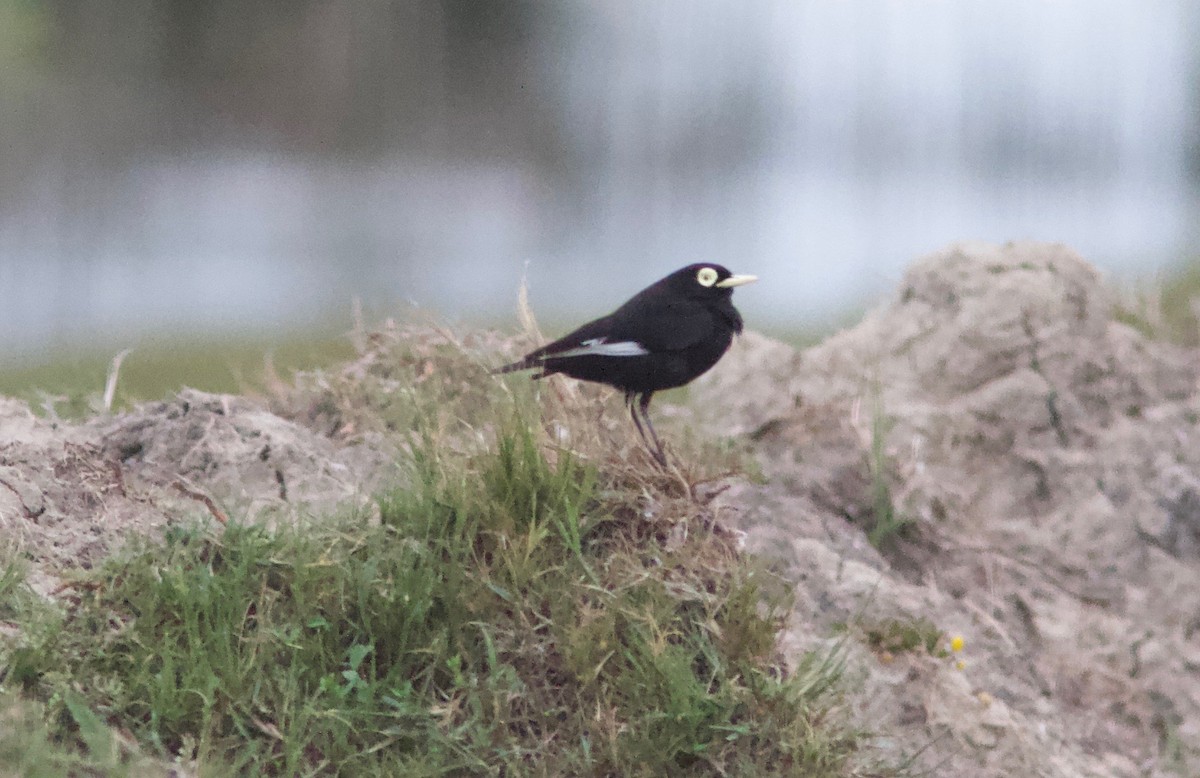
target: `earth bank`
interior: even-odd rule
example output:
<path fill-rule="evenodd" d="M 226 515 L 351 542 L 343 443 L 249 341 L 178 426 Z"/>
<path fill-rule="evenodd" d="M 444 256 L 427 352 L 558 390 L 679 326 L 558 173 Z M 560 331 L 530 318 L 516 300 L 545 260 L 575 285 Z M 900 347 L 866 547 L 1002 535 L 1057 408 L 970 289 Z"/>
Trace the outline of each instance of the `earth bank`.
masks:
<path fill-rule="evenodd" d="M 935 775 L 1147 776 L 1200 774 L 1200 400 L 1197 353 L 1148 338 L 1118 318 L 1119 301 L 1095 269 L 1065 246 L 1026 244 L 953 246 L 914 264 L 893 297 L 858 324 L 805 351 L 748 332 L 716 369 L 693 385 L 686 407 L 660 410 L 677 427 L 685 422 L 748 447 L 765 476 L 761 484 L 738 478 L 719 498 L 722 518 L 745 533 L 746 548 L 766 556 L 797 588 L 796 610 L 782 643 L 791 654 L 844 639 L 851 673 L 847 703 L 882 753 Z M 366 347 L 361 358 L 332 375 L 304 375 L 294 389 L 268 400 L 187 391 L 169 400 L 76 424 L 39 418 L 20 402 L 0 398 L 0 532 L 30 560 L 35 589 L 52 598 L 73 569 L 90 567 L 132 535 L 153 535 L 188 515 L 283 521 L 362 504 L 405 452 L 395 434 L 406 422 L 396 408 L 365 402 L 353 389 L 369 379 L 396 396 L 405 390 L 383 363 L 391 352 Z M 441 375 L 415 341 L 404 357 L 429 368 L 414 373 L 469 399 L 484 371 Z M 620 425 L 604 396 L 563 384 L 554 389 L 560 402 L 594 404 L 589 423 Z M 488 333 L 474 333 L 462 345 L 479 353 L 518 347 Z M 957 633 L 966 639 L 962 654 L 945 655 L 946 640 Z M 390 328 L 377 337 L 400 343 L 411 333 Z M 928 638 L 929 646 L 895 638 L 911 633 Z M 437 330 L 421 337 L 454 338 Z"/>

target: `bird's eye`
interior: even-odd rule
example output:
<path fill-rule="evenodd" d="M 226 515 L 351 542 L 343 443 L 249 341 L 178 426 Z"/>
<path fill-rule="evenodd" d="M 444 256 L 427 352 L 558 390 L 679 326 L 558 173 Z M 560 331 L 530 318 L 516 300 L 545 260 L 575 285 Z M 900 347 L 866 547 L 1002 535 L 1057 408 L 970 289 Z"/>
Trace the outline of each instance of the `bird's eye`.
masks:
<path fill-rule="evenodd" d="M 711 287 L 718 281 L 718 272 L 714 269 L 710 267 L 704 267 L 699 270 L 696 277 L 697 282 L 704 287 Z"/>

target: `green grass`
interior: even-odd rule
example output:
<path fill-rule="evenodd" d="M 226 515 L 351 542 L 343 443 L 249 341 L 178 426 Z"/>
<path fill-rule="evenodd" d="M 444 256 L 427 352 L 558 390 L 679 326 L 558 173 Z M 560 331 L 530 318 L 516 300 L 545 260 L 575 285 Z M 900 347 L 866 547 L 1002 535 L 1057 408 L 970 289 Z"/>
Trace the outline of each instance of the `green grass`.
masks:
<path fill-rule="evenodd" d="M 1125 289 L 1114 313 L 1114 319 L 1135 328 L 1145 337 L 1171 342 L 1190 347 L 1200 346 L 1200 308 L 1196 305 L 1200 297 L 1200 261 L 1194 258 L 1186 258 L 1157 280 Z"/>
<path fill-rule="evenodd" d="M 855 631 L 861 631 L 863 640 L 873 651 L 894 654 L 921 652 L 933 657 L 944 658 L 950 655 L 944 644 L 945 633 L 925 617 L 908 620 L 889 619 L 876 623 L 859 623 L 854 625 Z"/>
<path fill-rule="evenodd" d="M 871 484 L 872 500 L 869 512 L 857 518 L 857 522 L 863 527 L 872 546 L 885 554 L 893 553 L 900 541 L 910 538 L 914 525 L 912 519 L 903 513 L 893 498 L 891 487 L 894 466 L 887 451 L 887 438 L 894 422 L 886 413 L 882 404 L 881 391 L 877 385 L 871 389 L 871 443 L 867 461 Z"/>
<path fill-rule="evenodd" d="M 687 464 L 669 474 L 653 469 L 615 398 L 591 386 L 488 376 L 487 368 L 523 345 L 488 334 L 425 329 L 373 332 L 353 364 L 305 376 L 287 401 L 313 426 L 339 436 L 386 434 L 404 451 L 395 479 L 370 508 L 271 527 L 232 523 L 224 528 L 175 517 L 162 537 L 136 539 L 50 602 L 29 591 L 21 558 L 1 555 L 0 628 L 0 775 L 143 775 L 175 762 L 202 776 L 250 775 L 843 776 L 861 761 L 863 736 L 840 718 L 841 662 L 837 651 L 794 657 L 786 669 L 775 640 L 791 609 L 789 585 L 737 550 L 693 487 L 737 468 L 738 448 L 665 430 Z"/>
<path fill-rule="evenodd" d="M 187 386 L 211 392 L 241 392 L 261 390 L 270 379 L 267 365 L 280 374 L 328 365 L 351 357 L 354 351 L 347 337 L 337 335 L 312 335 L 277 341 L 249 339 L 146 339 L 122 361 L 113 406 L 120 409 L 140 400 L 158 400 Z M 57 354 L 48 360 L 4 365 L 0 370 L 0 395 L 25 399 L 39 413 L 50 405 L 58 415 L 75 419 L 98 410 L 110 364 L 121 348 Z"/>
<path fill-rule="evenodd" d="M 778 666 L 774 638 L 788 608 L 786 586 L 710 532 L 695 530 L 677 547 L 665 542 L 667 526 L 646 520 L 600 470 L 562 451 L 549 458 L 517 412 L 499 425 L 493 452 L 452 454 L 427 431 L 416 436 L 406 485 L 379 496 L 377 521 L 354 515 L 273 529 L 231 524 L 221 532 L 190 525 L 136 544 L 81 581 L 68 608 L 52 609 L 28 596 L 15 565 L 0 580 L 0 613 L 23 625 L 19 636 L 0 643 L 0 691 L 8 694 L 29 752 L 0 736 L 0 756 L 12 766 L 30 763 L 109 775 L 133 765 L 133 754 L 199 765 L 201 775 L 842 775 L 858 741 L 828 714 L 841 668 L 835 656 L 811 655 L 790 675 Z M 117 747 L 117 733 L 127 733 L 134 746 Z"/>

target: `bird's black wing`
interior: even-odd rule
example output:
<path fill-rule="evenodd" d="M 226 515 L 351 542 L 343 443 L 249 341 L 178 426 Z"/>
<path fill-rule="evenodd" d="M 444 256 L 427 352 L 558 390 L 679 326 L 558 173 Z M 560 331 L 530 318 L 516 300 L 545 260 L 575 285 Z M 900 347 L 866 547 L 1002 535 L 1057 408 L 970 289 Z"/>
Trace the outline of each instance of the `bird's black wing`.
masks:
<path fill-rule="evenodd" d="M 589 356 L 626 357 L 683 350 L 701 343 L 723 326 L 725 315 L 694 301 L 665 299 L 662 295 L 642 295 L 633 298 L 612 314 L 587 323 L 563 337 L 533 351 L 520 360 L 496 369 L 497 374 L 527 369 L 545 367 L 545 360 Z M 734 310 L 731 315 L 738 321 L 736 329 L 740 329 L 740 318 Z"/>
<path fill-rule="evenodd" d="M 529 353 L 520 360 L 496 369 L 494 373 L 505 373 L 541 367 L 545 359 L 565 355 L 574 350 L 584 348 L 585 344 L 601 342 L 611 339 L 612 329 L 609 323 L 610 315 L 587 323 L 564 336 Z"/>
<path fill-rule="evenodd" d="M 655 299 L 641 305 L 624 307 L 611 315 L 612 325 L 608 341 L 630 341 L 638 343 L 651 353 L 683 350 L 712 337 L 717 326 L 717 318 L 713 311 L 700 304 L 690 301 L 669 301 Z"/>

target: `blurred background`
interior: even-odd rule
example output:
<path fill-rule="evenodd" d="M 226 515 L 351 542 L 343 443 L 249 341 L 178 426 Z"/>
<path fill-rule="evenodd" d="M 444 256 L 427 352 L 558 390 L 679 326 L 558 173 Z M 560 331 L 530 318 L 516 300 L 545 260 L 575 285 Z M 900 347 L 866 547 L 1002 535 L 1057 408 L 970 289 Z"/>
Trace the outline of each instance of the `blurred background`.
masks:
<path fill-rule="evenodd" d="M 347 330 L 356 298 L 372 317 L 425 308 L 446 319 L 515 327 L 516 291 L 524 275 L 542 323 L 568 325 L 605 312 L 641 287 L 690 261 L 716 261 L 765 280 L 738 292 L 738 302 L 750 326 L 780 332 L 829 328 L 889 288 L 912 259 L 958 239 L 1064 241 L 1117 278 L 1148 278 L 1180 268 L 1195 254 L 1200 186 L 1198 6 L 1181 0 L 615 0 L 595 2 L 247 2 L 243 0 L 0 0 L 0 361 L 11 370 L 82 353 L 110 358 L 117 349 L 250 338 L 265 343 Z"/>

